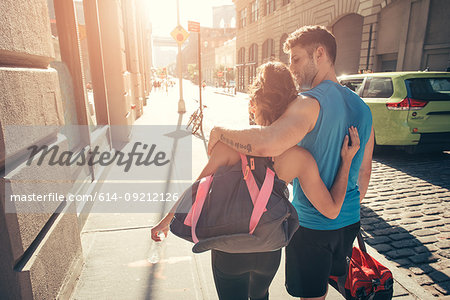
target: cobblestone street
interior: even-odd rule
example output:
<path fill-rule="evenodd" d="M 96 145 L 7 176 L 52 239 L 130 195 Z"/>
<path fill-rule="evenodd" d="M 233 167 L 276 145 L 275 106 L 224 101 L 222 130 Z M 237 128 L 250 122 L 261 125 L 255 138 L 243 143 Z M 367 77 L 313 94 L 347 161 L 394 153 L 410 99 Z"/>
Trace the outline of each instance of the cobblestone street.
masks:
<path fill-rule="evenodd" d="M 449 295 L 450 291 L 450 213 L 449 209 L 450 197 L 450 152 L 411 155 L 401 151 L 395 151 L 384 149 L 381 153 L 374 155 L 372 176 L 368 193 L 363 203 L 362 212 L 362 226 L 367 236 L 366 241 L 380 253 L 388 258 L 435 296 Z"/>

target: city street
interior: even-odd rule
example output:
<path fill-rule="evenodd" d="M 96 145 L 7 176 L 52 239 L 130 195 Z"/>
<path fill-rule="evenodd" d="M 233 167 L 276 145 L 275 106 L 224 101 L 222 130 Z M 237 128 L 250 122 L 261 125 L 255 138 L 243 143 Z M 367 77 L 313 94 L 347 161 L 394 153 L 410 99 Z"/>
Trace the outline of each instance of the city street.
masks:
<path fill-rule="evenodd" d="M 423 155 L 408 155 L 400 151 L 385 150 L 374 157 L 372 178 L 369 191 L 362 207 L 362 227 L 372 255 L 390 268 L 394 275 L 394 299 L 425 299 L 449 294 L 449 272 L 450 268 L 449 245 L 450 215 L 447 210 L 449 199 L 450 155 L 446 153 Z M 107 297 L 117 299 L 172 299 L 181 295 L 186 299 L 215 299 L 216 295 L 210 267 L 209 253 L 193 254 L 190 250 L 191 245 L 170 234 L 160 247 L 149 239 L 150 228 L 162 217 L 158 214 L 91 214 L 81 236 L 85 260 L 82 272 L 72 299 L 90 299 L 94 297 Z M 208 107 L 205 111 L 204 130 L 206 135 L 215 124 L 244 126 L 248 123 L 246 95 L 239 93 L 235 96 L 224 95 L 212 87 L 207 87 L 203 99 Z M 174 86 L 170 91 L 152 91 L 144 117 L 138 120 L 137 124 L 175 124 L 177 117 L 178 87 Z M 206 161 L 206 143 L 198 137 L 193 137 L 193 179 L 198 175 Z M 193 99 L 198 97 L 198 87 L 184 80 L 184 98 L 186 102 L 187 113 L 182 116 L 184 125 L 197 104 Z M 284 266 L 282 262 L 270 290 L 272 300 L 290 298 L 284 289 Z M 160 264 L 152 264 L 144 258 L 156 250 L 160 252 Z M 340 299 L 339 293 L 330 287 L 329 299 Z M 109 248 L 114 243 L 114 249 Z"/>
<path fill-rule="evenodd" d="M 369 111 L 356 103 L 338 86 L 327 88 L 327 81 L 339 83 L 355 92 L 370 107 L 375 142 L 381 145 L 392 145 L 377 150 L 373 157 L 371 179 L 366 196 L 361 205 L 361 232 L 366 242 L 367 253 L 393 273 L 393 283 L 388 276 L 384 289 L 393 286 L 395 300 L 450 299 L 450 51 L 450 0 L 206 0 L 184 1 L 133 0 L 71 1 L 44 0 L 2 0 L 0 7 L 0 84 L 2 89 L 0 107 L 0 299 L 91 299 L 218 300 L 209 251 L 195 255 L 191 243 L 171 233 L 158 243 L 150 235 L 151 231 L 180 199 L 190 196 L 189 189 L 208 164 L 207 146 L 212 128 L 249 129 L 249 86 L 255 84 L 263 101 L 251 106 L 258 118 L 268 119 L 264 106 L 278 113 L 276 102 L 295 98 L 297 92 L 285 65 L 300 88 L 324 95 L 330 106 L 321 102 L 320 124 L 307 140 L 328 187 L 333 177 L 329 154 L 340 155 L 319 143 L 329 146 L 332 135 L 355 122 L 364 141 L 368 133 Z M 307 210 L 302 210 L 319 229 L 335 228 L 358 221 L 359 204 L 354 211 L 351 200 L 328 227 Z M 285 288 L 285 254 L 282 250 L 281 263 L 269 289 L 270 300 L 291 299 Z M 357 281 L 367 285 L 366 294 L 372 296 L 386 279 L 380 273 L 368 281 L 351 271 Z M 299 284 L 311 287 L 311 295 L 322 294 L 328 282 L 316 282 L 309 272 L 301 272 L 311 284 L 299 277 Z M 316 105 L 304 106 L 310 114 L 300 120 L 303 126 L 311 127 Z M 242 148 L 259 148 L 256 144 L 238 143 L 224 132 L 218 137 Z M 327 299 L 348 299 L 328 284 Z M 416 153 L 429 145 L 446 147 L 445 151 Z M 352 179 L 363 152 L 356 153 L 349 175 Z M 325 255 L 319 271 L 331 267 Z M 271 133 L 258 138 L 268 140 L 283 134 Z M 362 173 L 367 186 L 367 158 Z M 338 210 L 326 207 L 327 212 L 335 216 Z M 258 263 L 255 272 L 264 272 L 263 265 Z M 293 187 L 288 184 L 291 200 Z M 353 179 L 348 185 L 355 190 Z M 338 242 L 346 240 L 335 235 Z"/>

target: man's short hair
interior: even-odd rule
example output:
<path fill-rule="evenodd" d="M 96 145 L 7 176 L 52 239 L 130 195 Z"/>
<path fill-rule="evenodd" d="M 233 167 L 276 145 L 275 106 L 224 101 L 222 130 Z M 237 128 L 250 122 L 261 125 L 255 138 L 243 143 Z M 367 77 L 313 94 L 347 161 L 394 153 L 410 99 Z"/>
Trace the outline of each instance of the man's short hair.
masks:
<path fill-rule="evenodd" d="M 334 64 L 336 59 L 336 41 L 334 35 L 323 26 L 315 25 L 313 26 L 304 26 L 291 33 L 286 40 L 284 44 L 283 49 L 285 53 L 289 53 L 293 47 L 300 46 L 306 50 L 311 57 L 319 45 L 324 47 L 331 62 Z"/>

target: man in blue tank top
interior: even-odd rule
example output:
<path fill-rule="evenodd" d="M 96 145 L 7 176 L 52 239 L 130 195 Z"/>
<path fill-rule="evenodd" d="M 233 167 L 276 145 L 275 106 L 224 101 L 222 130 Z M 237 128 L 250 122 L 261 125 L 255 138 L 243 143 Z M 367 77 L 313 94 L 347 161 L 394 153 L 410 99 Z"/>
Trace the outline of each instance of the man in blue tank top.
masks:
<path fill-rule="evenodd" d="M 284 47 L 285 52 L 290 54 L 290 68 L 298 83 L 306 92 L 301 93 L 297 101 L 293 101 L 284 114 L 270 126 L 243 130 L 232 130 L 216 127 L 211 131 L 208 152 L 212 149 L 217 141 L 233 141 L 237 151 L 256 156 L 277 156 L 296 144 L 309 150 L 317 162 L 321 177 L 327 187 L 331 188 L 339 167 L 342 142 L 350 126 L 356 126 L 360 137 L 361 148 L 352 161 L 345 200 L 339 214 L 336 219 L 329 219 L 322 215 L 309 201 L 304 194 L 297 179 L 293 182 L 294 191 L 293 204 L 299 215 L 300 227 L 286 249 L 286 288 L 290 295 L 304 299 L 326 299 L 329 275 L 340 276 L 346 273 L 346 255 L 351 253 L 352 244 L 360 227 L 360 202 L 364 197 L 370 180 L 372 156 L 374 141 L 371 112 L 359 96 L 346 87 L 340 85 L 336 77 L 334 66 L 336 55 L 336 42 L 334 36 L 323 26 L 305 26 L 292 33 L 285 42 Z"/>

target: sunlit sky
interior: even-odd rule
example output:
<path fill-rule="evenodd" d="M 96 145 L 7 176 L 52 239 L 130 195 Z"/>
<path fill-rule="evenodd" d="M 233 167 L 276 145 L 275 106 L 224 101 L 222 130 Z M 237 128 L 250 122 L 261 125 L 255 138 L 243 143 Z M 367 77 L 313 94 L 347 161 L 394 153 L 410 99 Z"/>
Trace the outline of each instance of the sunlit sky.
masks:
<path fill-rule="evenodd" d="M 180 8 L 180 24 L 187 30 L 187 20 L 199 22 L 202 27 L 212 27 L 212 7 L 233 4 L 232 0 L 179 0 Z M 177 24 L 177 17 L 176 0 L 149 0 L 150 13 L 153 35 L 160 36 L 170 36 L 170 32 L 174 29 Z"/>

